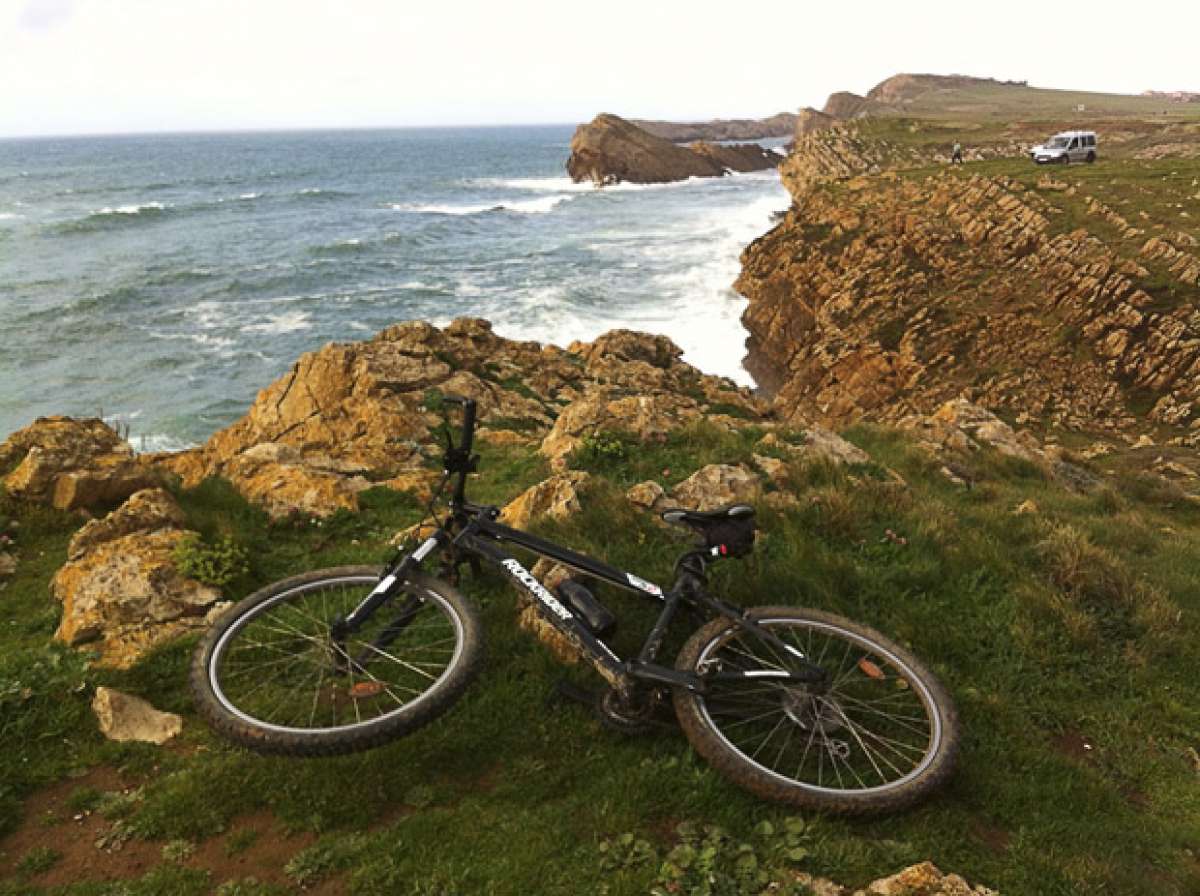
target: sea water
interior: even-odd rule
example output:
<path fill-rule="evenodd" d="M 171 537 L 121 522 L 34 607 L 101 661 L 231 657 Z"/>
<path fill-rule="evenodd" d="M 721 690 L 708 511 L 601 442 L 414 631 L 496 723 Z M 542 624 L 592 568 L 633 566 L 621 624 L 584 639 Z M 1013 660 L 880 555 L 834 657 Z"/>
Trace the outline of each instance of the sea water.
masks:
<path fill-rule="evenodd" d="M 746 303 L 731 289 L 742 247 L 771 226 L 770 214 L 788 205 L 775 171 L 648 186 L 620 185 L 599 190 L 565 176 L 571 126 L 524 127 L 0 140 L 0 438 L 44 414 L 100 415 L 128 429 L 135 446 L 153 449 L 194 445 L 244 414 L 257 392 L 284 372 L 300 354 L 332 341 L 360 340 L 400 320 L 423 319 L 442 325 L 463 314 L 488 318 L 500 335 L 564 345 L 619 326 L 667 334 L 699 369 L 750 384 L 742 365 L 745 333 L 738 319 Z"/>

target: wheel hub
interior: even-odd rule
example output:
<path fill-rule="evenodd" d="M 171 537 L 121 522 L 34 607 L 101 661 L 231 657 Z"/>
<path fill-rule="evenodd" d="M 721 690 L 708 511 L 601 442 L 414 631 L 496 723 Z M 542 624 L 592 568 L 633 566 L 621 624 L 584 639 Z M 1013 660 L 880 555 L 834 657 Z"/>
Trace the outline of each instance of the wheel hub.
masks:
<path fill-rule="evenodd" d="M 785 715 L 800 728 L 806 731 L 816 730 L 825 734 L 838 730 L 843 726 L 842 718 L 837 706 L 829 697 L 814 693 L 809 687 L 785 688 L 782 699 L 782 709 Z"/>

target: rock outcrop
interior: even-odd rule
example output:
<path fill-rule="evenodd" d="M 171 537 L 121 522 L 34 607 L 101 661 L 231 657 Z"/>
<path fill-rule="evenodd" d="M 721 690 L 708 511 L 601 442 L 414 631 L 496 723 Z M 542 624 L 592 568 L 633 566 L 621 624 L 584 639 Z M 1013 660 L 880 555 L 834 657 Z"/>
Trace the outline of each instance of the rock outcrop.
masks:
<path fill-rule="evenodd" d="M 853 177 L 835 189 L 826 183 L 831 172 L 847 175 L 877 167 L 872 153 L 837 129 L 809 136 L 846 149 L 827 158 L 815 153 L 803 163 L 792 154 L 782 172 L 795 203 L 780 224 L 746 249 L 737 288 L 751 300 L 742 320 L 750 331 L 748 368 L 776 394 L 776 410 L 784 419 L 822 421 L 837 427 L 861 418 L 890 421 L 930 412 L 957 396 L 1037 423 L 1068 428 L 1128 432 L 1161 424 L 1191 428 L 1200 412 L 1200 319 L 1192 302 L 1161 303 L 1153 298 L 1153 275 L 1130 253 L 1117 250 L 1086 230 L 1059 227 L 1060 209 L 1048 198 L 1010 178 L 941 174 L 918 180 L 892 174 Z M 1158 243 L 1146 247 L 1143 257 L 1165 263 L 1186 289 L 1193 267 L 1184 250 Z"/>
<path fill-rule="evenodd" d="M 671 429 L 718 409 L 735 409 L 749 419 L 762 419 L 767 407 L 748 390 L 719 377 L 705 376 L 679 359 L 683 352 L 667 338 L 618 330 L 566 349 L 500 338 L 482 319 L 459 319 L 442 330 L 420 321 L 397 325 L 362 343 L 331 344 L 301 357 L 289 372 L 261 392 L 246 416 L 192 451 L 155 457 L 155 463 L 192 486 L 211 475 L 227 477 L 242 494 L 277 517 L 299 512 L 316 516 L 357 507 L 357 494 L 374 483 L 418 491 L 429 486 L 429 461 L 441 458 L 441 448 L 431 432 L 443 419 L 435 404 L 439 393 L 466 395 L 479 402 L 480 438 L 540 442 L 542 452 L 553 459 L 562 458 L 588 434 L 607 428 L 634 429 L 643 439 L 662 438 Z"/>
<path fill-rule="evenodd" d="M 568 174 L 577 182 L 589 181 L 599 186 L 620 182 L 643 183 L 663 183 L 695 177 L 723 176 L 727 169 L 747 171 L 772 167 L 779 162 L 778 154 L 756 147 L 731 147 L 700 143 L 687 148 L 650 133 L 615 115 L 602 113 L 589 123 L 578 127 L 571 140 L 571 155 L 567 163 Z"/>
<path fill-rule="evenodd" d="M 220 607 L 220 591 L 179 574 L 172 555 L 178 542 L 192 533 L 182 527 L 183 514 L 169 494 L 160 490 L 137 492 L 123 505 L 104 518 L 88 523 L 72 540 L 68 552 L 71 559 L 56 573 L 51 585 L 52 594 L 63 604 L 63 614 L 55 638 L 71 646 L 88 645 L 99 652 L 99 665 L 121 668 L 129 667 L 150 650 L 187 632 L 200 630 Z"/>
<path fill-rule="evenodd" d="M 159 477 L 137 459 L 132 448 L 108 425 L 96 418 L 84 419 L 55 416 L 37 419 L 33 424 L 12 434 L 0 446 L 0 470 L 11 469 L 3 480 L 7 493 L 18 499 L 51 505 L 62 510 L 93 510 L 118 503 L 136 491 L 159 484 Z"/>
<path fill-rule="evenodd" d="M 797 116 L 792 113 L 782 112 L 764 119 L 720 119 L 702 122 L 679 122 L 633 119 L 629 120 L 636 126 L 654 135 L 676 143 L 686 143 L 696 141 L 747 141 L 791 136 L 795 128 Z"/>

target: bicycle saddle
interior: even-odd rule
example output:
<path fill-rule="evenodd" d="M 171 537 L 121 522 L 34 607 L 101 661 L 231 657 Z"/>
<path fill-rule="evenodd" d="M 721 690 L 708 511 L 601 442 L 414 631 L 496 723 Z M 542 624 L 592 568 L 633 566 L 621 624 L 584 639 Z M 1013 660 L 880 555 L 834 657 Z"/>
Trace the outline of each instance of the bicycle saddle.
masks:
<path fill-rule="evenodd" d="M 755 512 L 752 506 L 745 504 L 735 504 L 725 507 L 710 511 L 694 511 L 682 509 L 671 509 L 662 512 L 661 516 L 663 520 L 669 523 L 697 526 L 705 526 L 720 522 L 730 521 L 743 522 L 752 518 Z"/>

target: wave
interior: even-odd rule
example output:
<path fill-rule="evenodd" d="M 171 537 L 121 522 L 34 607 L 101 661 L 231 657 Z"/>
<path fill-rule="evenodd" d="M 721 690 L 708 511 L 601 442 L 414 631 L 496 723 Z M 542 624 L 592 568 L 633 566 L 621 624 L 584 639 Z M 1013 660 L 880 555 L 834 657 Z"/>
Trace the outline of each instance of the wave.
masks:
<path fill-rule="evenodd" d="M 292 311 L 269 316 L 267 320 L 259 323 L 244 325 L 239 329 L 244 333 L 260 333 L 270 335 L 276 335 L 301 331 L 311 329 L 312 325 L 309 313 L 304 311 Z"/>
<path fill-rule="evenodd" d="M 172 212 L 174 206 L 158 202 L 150 202 L 142 204 L 131 204 L 113 207 L 105 207 L 89 213 L 82 217 L 58 223 L 53 229 L 62 234 L 89 233 L 158 220 Z"/>
<path fill-rule="evenodd" d="M 463 216 L 497 212 L 512 212 L 528 214 L 546 213 L 573 197 L 566 195 L 555 195 L 534 199 L 513 201 L 508 200 L 492 203 L 462 205 L 393 203 L 388 206 L 393 210 L 416 213 Z"/>

